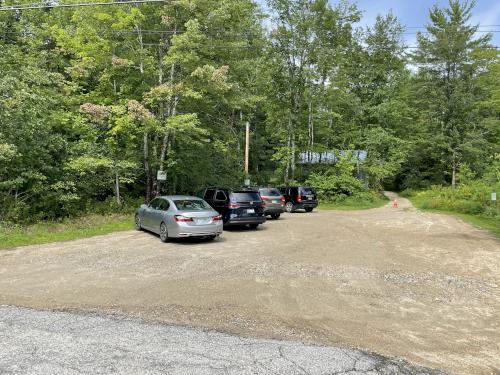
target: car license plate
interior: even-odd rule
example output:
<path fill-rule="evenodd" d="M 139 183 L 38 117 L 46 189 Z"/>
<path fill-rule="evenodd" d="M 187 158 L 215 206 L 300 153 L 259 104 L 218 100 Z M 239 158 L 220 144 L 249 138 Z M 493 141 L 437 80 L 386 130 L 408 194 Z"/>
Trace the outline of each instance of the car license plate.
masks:
<path fill-rule="evenodd" d="M 308 200 L 312 200 L 313 198 L 312 197 L 308 197 Z"/>
<path fill-rule="evenodd" d="M 254 214 L 255 213 L 255 209 L 247 209 L 247 213 L 250 214 Z"/>
<path fill-rule="evenodd" d="M 272 202 L 273 204 L 277 204 L 279 202 L 277 200 L 273 200 Z"/>
<path fill-rule="evenodd" d="M 211 219 L 209 218 L 198 218 L 195 220 L 196 224 L 202 225 L 209 224 Z"/>

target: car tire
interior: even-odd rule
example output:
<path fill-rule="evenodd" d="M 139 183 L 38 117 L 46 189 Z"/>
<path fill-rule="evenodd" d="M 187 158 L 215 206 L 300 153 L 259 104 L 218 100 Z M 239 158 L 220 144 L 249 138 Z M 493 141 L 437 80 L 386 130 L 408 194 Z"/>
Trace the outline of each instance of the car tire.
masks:
<path fill-rule="evenodd" d="M 168 242 L 169 238 L 168 236 L 168 232 L 166 224 L 163 221 L 160 225 L 160 240 L 164 243 Z"/>
<path fill-rule="evenodd" d="M 134 222 L 135 224 L 135 229 L 139 231 L 143 230 L 142 229 L 141 223 L 141 219 L 139 215 L 137 214 L 136 213 Z"/>
<path fill-rule="evenodd" d="M 270 215 L 273 220 L 276 220 L 280 218 L 280 214 L 272 214 Z"/>
<path fill-rule="evenodd" d="M 285 208 L 288 213 L 292 213 L 294 211 L 294 207 L 293 202 L 287 202 L 285 206 Z"/>
<path fill-rule="evenodd" d="M 310 208 L 305 208 L 305 211 L 308 212 L 308 213 L 313 211 L 313 208 L 309 207 Z"/>
<path fill-rule="evenodd" d="M 260 224 L 248 224 L 248 227 L 251 229 L 257 229 L 259 225 Z"/>

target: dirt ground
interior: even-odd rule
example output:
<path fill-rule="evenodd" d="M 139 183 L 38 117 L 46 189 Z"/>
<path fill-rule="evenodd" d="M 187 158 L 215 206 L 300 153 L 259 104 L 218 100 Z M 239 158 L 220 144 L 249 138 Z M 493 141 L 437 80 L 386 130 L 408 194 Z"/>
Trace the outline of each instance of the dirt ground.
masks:
<path fill-rule="evenodd" d="M 419 212 L 406 200 L 400 199 L 399 208 L 386 207 L 372 210 L 347 212 L 333 211 L 288 214 L 278 221 L 270 221 L 256 231 L 234 229 L 225 231 L 222 238 L 212 242 L 178 241 L 163 245 L 157 236 L 144 232 L 129 231 L 86 239 L 0 251 L 0 304 L 47 309 L 64 309 L 110 313 L 117 312 L 161 322 L 211 328 L 241 335 L 293 340 L 311 343 L 354 346 L 390 356 L 399 356 L 415 363 L 459 374 L 500 374 L 500 240 L 449 216 Z"/>

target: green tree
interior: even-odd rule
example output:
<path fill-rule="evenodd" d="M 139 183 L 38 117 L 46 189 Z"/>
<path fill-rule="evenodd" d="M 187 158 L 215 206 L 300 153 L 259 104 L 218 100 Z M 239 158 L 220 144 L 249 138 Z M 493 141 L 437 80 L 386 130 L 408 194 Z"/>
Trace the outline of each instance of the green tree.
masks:
<path fill-rule="evenodd" d="M 490 34 L 475 37 L 479 26 L 469 24 L 475 2 L 450 0 L 448 8 L 443 9 L 435 6 L 429 11 L 430 23 L 427 27 L 427 34 L 420 33 L 417 37 L 419 47 L 414 56 L 414 62 L 418 65 L 419 71 L 418 79 L 419 95 L 422 99 L 421 105 L 425 107 L 425 120 L 424 125 L 427 129 L 428 142 L 422 151 L 432 153 L 437 172 L 451 176 L 451 185 L 455 186 L 457 181 L 456 176 L 461 164 L 468 162 L 466 157 L 468 153 L 477 154 L 485 147 L 484 129 L 475 106 L 481 95 L 478 78 L 485 70 L 487 59 L 481 58 L 475 52 L 489 48 Z"/>
<path fill-rule="evenodd" d="M 271 33 L 270 61 L 271 65 L 271 85 L 269 95 L 273 102 L 269 107 L 269 123 L 275 128 L 281 144 L 274 156 L 275 160 L 284 167 L 284 177 L 285 183 L 296 178 L 296 160 L 298 151 L 310 150 L 316 146 L 321 136 L 322 130 L 316 131 L 318 127 L 327 127 L 323 132 L 329 133 L 332 129 L 332 120 L 337 116 L 328 100 L 332 98 L 336 89 L 337 75 L 339 68 L 347 59 L 346 50 L 351 42 L 352 34 L 352 23 L 359 20 L 360 14 L 356 6 L 343 2 L 333 9 L 326 0 L 270 0 L 269 5 L 274 15 L 273 19 L 274 29 Z"/>

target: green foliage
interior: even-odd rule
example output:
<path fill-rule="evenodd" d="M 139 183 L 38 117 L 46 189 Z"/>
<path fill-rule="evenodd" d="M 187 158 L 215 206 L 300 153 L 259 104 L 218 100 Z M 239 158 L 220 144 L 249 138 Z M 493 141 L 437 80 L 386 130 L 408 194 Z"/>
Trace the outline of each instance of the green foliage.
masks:
<path fill-rule="evenodd" d="M 6 249 L 21 246 L 40 244 L 57 241 L 66 241 L 98 235 L 102 235 L 119 231 L 131 230 L 133 227 L 133 215 L 115 214 L 113 215 L 94 215 L 82 217 L 76 219 L 66 220 L 59 222 L 48 222 L 32 225 L 28 227 L 18 227 L 7 224 L 3 226 L 0 223 L 0 249 Z"/>
<path fill-rule="evenodd" d="M 408 149 L 408 143 L 380 128 L 367 130 L 365 143 L 368 156 L 366 161 L 364 167 L 371 180 L 371 186 L 375 189 L 381 189 L 383 180 L 393 176 L 400 170 L 402 164 L 406 161 Z"/>
<path fill-rule="evenodd" d="M 462 182 L 456 188 L 439 186 L 433 186 L 428 190 L 420 191 L 406 190 L 403 195 L 410 198 L 416 202 L 417 206 L 426 209 L 435 209 L 480 216 L 497 219 L 500 219 L 500 206 L 491 200 L 491 192 L 500 192 L 500 180 L 498 179 L 493 183 L 489 179 L 472 180 L 468 178 L 462 178 Z M 470 169 L 466 168 L 461 176 L 471 177 Z M 498 165 L 492 167 L 492 169 L 498 169 Z"/>
<path fill-rule="evenodd" d="M 407 188 L 420 180 L 428 180 L 428 184 L 437 183 L 457 183 L 457 172 L 462 164 L 468 164 L 471 168 L 480 170 L 485 167 L 484 161 L 491 153 L 493 145 L 499 140 L 489 136 L 483 119 L 485 114 L 477 110 L 477 106 L 488 93 L 484 89 L 483 76 L 488 66 L 498 59 L 498 53 L 492 50 L 488 51 L 491 34 L 477 35 L 478 26 L 470 24 L 474 2 L 450 0 L 448 8 L 433 7 L 430 11 L 431 20 L 426 33 L 419 34 L 417 38 L 419 48 L 412 58 L 419 68 L 415 81 L 416 89 L 415 107 L 422 109 L 420 117 L 420 125 L 414 134 L 416 142 L 407 172 L 411 179 L 404 184 Z"/>
<path fill-rule="evenodd" d="M 463 177 L 466 176 L 471 176 L 470 170 L 466 168 L 465 174 L 462 173 L 462 183 L 457 188 L 438 186 L 432 186 L 429 190 L 419 191 L 408 189 L 402 192 L 402 195 L 410 199 L 415 206 L 422 209 L 446 213 L 457 216 L 467 222 L 480 228 L 486 229 L 500 236 L 500 205 L 496 202 L 491 201 L 491 193 L 500 191 L 500 178 L 491 179 L 492 174 L 486 174 L 487 178 L 472 180 Z M 498 173 L 500 164 L 498 162 L 490 167 L 490 171 Z"/>
<path fill-rule="evenodd" d="M 321 209 L 342 210 L 357 210 L 377 208 L 384 206 L 388 203 L 388 199 L 384 196 L 378 192 L 372 191 L 363 191 L 365 192 L 360 192 L 353 196 L 345 197 L 341 199 L 335 199 L 329 202 L 320 202 L 319 206 Z"/>
<path fill-rule="evenodd" d="M 357 195 L 365 190 L 363 183 L 361 180 L 354 176 L 355 165 L 352 161 L 351 155 L 339 157 L 335 165 L 328 169 L 326 172 L 312 173 L 307 180 L 306 184 L 314 187 L 317 191 L 318 197 L 321 201 L 331 202 L 332 201 L 341 201 L 348 197 Z"/>
<path fill-rule="evenodd" d="M 404 28 L 393 14 L 378 16 L 372 28 L 360 28 L 362 12 L 356 5 L 343 1 L 335 5 L 325 0 L 274 0 L 267 2 L 273 29 L 268 32 L 264 11 L 253 0 L 180 0 L 174 2 L 97 7 L 54 8 L 41 11 L 0 13 L 0 220 L 23 223 L 77 216 L 93 211 L 104 212 L 126 210 L 130 201 L 150 200 L 160 187 L 162 193 L 192 193 L 209 184 L 240 185 L 244 177 L 245 122 L 251 122 L 250 175 L 254 183 L 278 185 L 300 179 L 316 186 L 323 200 L 368 205 L 378 202 L 355 175 L 367 177 L 370 189 L 377 191 L 383 187 L 420 189 L 442 184 L 437 205 L 496 217 L 478 196 L 497 183 L 500 146 L 500 67 L 498 51 L 489 49 L 489 34 L 477 37 L 476 26 L 471 26 L 472 3 L 451 0 L 448 8 L 432 7 L 427 33 L 418 36 L 418 49 L 410 57 L 402 42 Z M 335 166 L 299 163 L 299 154 L 331 151 L 366 150 L 368 156 L 364 162 L 340 158 Z M 159 186 L 156 176 L 159 169 L 167 172 L 167 181 Z M 460 186 L 454 191 L 446 189 L 451 183 Z"/>

